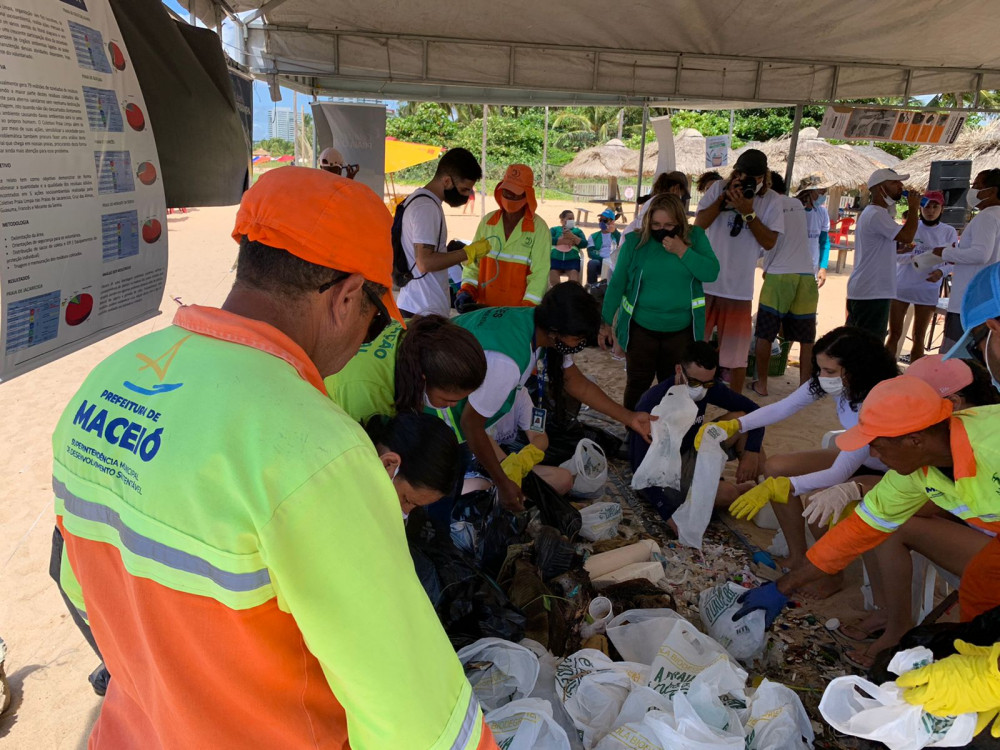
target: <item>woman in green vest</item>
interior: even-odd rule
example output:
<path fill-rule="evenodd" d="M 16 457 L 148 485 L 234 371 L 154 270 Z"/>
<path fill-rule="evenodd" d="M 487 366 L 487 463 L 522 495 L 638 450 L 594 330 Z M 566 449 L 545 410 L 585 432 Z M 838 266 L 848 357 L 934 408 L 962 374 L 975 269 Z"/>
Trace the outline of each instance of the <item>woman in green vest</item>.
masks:
<path fill-rule="evenodd" d="M 482 384 L 486 374 L 486 361 L 482 348 L 474 336 L 439 315 L 412 317 L 406 329 L 394 322 L 377 338 L 369 344 L 365 344 L 343 369 L 324 380 L 330 397 L 356 421 L 364 422 L 376 414 L 392 416 L 398 413 L 432 413 L 447 422 L 461 442 L 457 421 L 451 410 Z"/>
<path fill-rule="evenodd" d="M 623 404 L 626 409 L 633 409 L 655 378 L 661 381 L 674 375 L 676 366 L 689 342 L 704 339 L 705 302 L 702 284 L 716 280 L 720 267 L 703 229 L 688 224 L 685 208 L 680 199 L 671 194 L 661 194 L 652 199 L 643 219 L 641 231 L 626 235 L 604 301 L 602 314 L 601 345 L 606 348 L 612 344 L 612 323 L 615 337 L 626 354 L 627 378 Z"/>
<path fill-rule="evenodd" d="M 538 366 L 543 387 L 550 387 L 556 404 L 563 391 L 584 404 L 619 421 L 650 441 L 650 415 L 629 410 L 616 403 L 576 367 L 571 357 L 596 340 L 601 321 L 598 303 L 580 284 L 568 281 L 557 285 L 547 292 L 537 307 L 501 307 L 487 308 L 459 316 L 455 322 L 473 334 L 486 352 L 487 372 L 482 385 L 470 394 L 461 414 L 461 427 L 469 446 L 496 486 L 502 506 L 509 511 L 523 511 L 523 494 L 520 488 L 503 470 L 485 429 L 510 410 L 518 393 Z M 532 416 L 532 429 L 544 431 L 547 416 L 544 409 L 536 408 Z"/>
<path fill-rule="evenodd" d="M 573 211 L 566 209 L 560 215 L 560 226 L 550 227 L 551 242 L 552 246 L 550 261 L 550 287 L 560 283 L 561 274 L 565 273 L 570 281 L 580 282 L 581 256 L 580 250 L 587 247 L 587 237 L 579 228 L 575 227 Z"/>

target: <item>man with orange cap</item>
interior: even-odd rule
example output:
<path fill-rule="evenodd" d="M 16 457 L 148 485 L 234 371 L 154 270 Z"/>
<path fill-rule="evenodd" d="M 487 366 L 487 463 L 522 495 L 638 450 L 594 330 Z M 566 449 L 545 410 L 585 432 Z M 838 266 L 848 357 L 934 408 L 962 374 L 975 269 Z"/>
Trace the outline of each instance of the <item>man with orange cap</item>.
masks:
<path fill-rule="evenodd" d="M 536 213 L 537 205 L 533 185 L 533 173 L 529 166 L 514 163 L 508 167 L 503 179 L 496 187 L 494 196 L 501 209 L 486 215 L 477 228 L 474 241 L 486 238 L 494 248 L 484 259 L 467 264 L 462 275 L 462 286 L 455 305 L 460 308 L 472 303 L 488 306 L 503 306 L 510 307 L 538 305 L 547 289 L 550 263 L 550 234 L 548 226 Z"/>
<path fill-rule="evenodd" d="M 1000 443 L 996 430 L 1000 406 L 986 406 L 953 413 L 953 404 L 923 380 L 906 374 L 880 383 L 873 388 L 861 407 L 858 424 L 837 437 L 838 448 L 849 452 L 870 445 L 872 453 L 891 469 L 849 516 L 826 533 L 807 553 L 809 562 L 772 583 L 747 591 L 742 598 L 743 607 L 733 618 L 738 619 L 755 610 L 764 610 L 768 626 L 788 602 L 788 596 L 805 584 L 842 570 L 852 561 L 906 526 L 939 520 L 913 517 L 928 499 L 967 524 L 938 522 L 930 534 L 908 533 L 908 546 L 961 578 L 959 597 L 961 621 L 967 621 L 999 604 L 1000 542 L 995 535 L 1000 529 Z"/>
<path fill-rule="evenodd" d="M 221 309 L 185 305 L 170 326 L 130 343 L 95 367 L 66 409 L 53 435 L 55 511 L 65 542 L 60 584 L 90 627 L 112 677 L 90 740 L 91 749 L 148 747 L 415 748 L 496 748 L 475 697 L 410 561 L 397 496 L 365 432 L 329 399 L 323 383 L 399 313 L 390 294 L 390 215 L 369 187 L 321 170 L 291 167 L 266 173 L 243 197 L 232 236 L 240 243 L 235 283 Z M 368 229 L 360 235 L 350 230 L 356 221 Z"/>

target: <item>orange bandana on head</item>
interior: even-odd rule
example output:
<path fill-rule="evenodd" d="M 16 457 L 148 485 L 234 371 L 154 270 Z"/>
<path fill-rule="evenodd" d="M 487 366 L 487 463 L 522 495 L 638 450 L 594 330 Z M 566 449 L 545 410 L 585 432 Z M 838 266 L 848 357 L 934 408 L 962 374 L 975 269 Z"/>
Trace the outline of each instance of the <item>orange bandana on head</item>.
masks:
<path fill-rule="evenodd" d="M 504 178 L 495 188 L 494 196 L 502 211 L 496 212 L 488 218 L 487 224 L 494 225 L 500 222 L 501 212 L 515 213 L 523 207 L 525 211 L 523 219 L 523 231 L 529 232 L 534 231 L 533 217 L 537 208 L 537 203 L 533 186 L 534 179 L 533 172 L 529 166 L 522 164 L 512 164 L 507 168 Z M 501 195 L 504 188 L 515 194 L 525 194 L 524 202 L 504 200 Z"/>

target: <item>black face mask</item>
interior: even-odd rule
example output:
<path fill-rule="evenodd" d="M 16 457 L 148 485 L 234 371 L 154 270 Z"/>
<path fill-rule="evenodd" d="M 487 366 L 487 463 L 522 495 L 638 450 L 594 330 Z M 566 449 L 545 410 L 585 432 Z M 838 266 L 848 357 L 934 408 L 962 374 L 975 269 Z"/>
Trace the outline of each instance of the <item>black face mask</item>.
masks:
<path fill-rule="evenodd" d="M 463 195 L 456 187 L 452 186 L 453 187 L 444 189 L 443 194 L 444 201 L 451 207 L 460 207 L 466 204 L 469 201 L 470 195 Z"/>
<path fill-rule="evenodd" d="M 662 242 L 666 237 L 676 237 L 679 231 L 679 227 L 675 227 L 672 229 L 660 228 L 662 229 L 651 230 L 650 235 L 652 238 L 658 242 Z"/>
<path fill-rule="evenodd" d="M 924 225 L 929 226 L 937 226 L 940 222 L 940 215 L 938 218 L 932 221 L 928 220 L 921 216 L 921 221 Z"/>
<path fill-rule="evenodd" d="M 583 351 L 587 345 L 585 340 L 573 348 L 558 339 L 554 341 L 552 348 L 560 354 L 565 355 L 572 355 Z"/>

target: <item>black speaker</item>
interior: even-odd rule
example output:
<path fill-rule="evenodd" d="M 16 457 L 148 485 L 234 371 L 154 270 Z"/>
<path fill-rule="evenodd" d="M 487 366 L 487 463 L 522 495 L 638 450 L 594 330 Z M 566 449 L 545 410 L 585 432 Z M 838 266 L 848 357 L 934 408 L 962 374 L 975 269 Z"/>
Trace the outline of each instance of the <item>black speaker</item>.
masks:
<path fill-rule="evenodd" d="M 928 190 L 940 190 L 944 194 L 945 202 L 942 213 L 941 221 L 958 229 L 965 227 L 969 210 L 966 201 L 966 194 L 970 187 L 972 160 L 942 160 L 931 162 Z"/>

